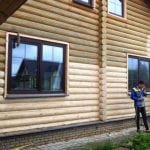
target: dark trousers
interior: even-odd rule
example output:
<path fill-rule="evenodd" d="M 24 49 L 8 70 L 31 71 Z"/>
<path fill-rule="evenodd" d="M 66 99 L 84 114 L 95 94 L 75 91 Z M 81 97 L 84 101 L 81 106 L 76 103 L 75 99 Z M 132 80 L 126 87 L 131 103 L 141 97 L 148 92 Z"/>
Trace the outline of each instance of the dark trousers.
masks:
<path fill-rule="evenodd" d="M 147 130 L 149 130 L 148 124 L 147 120 L 146 111 L 145 107 L 135 107 L 136 115 L 136 120 L 137 130 L 140 130 L 140 112 L 142 114 L 143 122 L 146 129 Z"/>

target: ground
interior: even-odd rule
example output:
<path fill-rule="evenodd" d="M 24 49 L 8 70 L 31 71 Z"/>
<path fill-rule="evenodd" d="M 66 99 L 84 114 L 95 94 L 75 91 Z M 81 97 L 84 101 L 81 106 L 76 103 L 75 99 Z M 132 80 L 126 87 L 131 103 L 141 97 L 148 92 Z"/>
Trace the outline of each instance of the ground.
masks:
<path fill-rule="evenodd" d="M 29 150 L 80 150 L 86 145 L 90 143 L 99 142 L 107 141 L 108 140 L 112 140 L 116 142 L 116 141 L 120 141 L 127 138 L 132 136 L 135 135 L 136 131 L 136 129 L 135 128 L 132 128 L 128 129 L 122 130 L 118 132 L 113 132 L 105 134 L 93 136 L 91 137 L 86 137 L 84 138 L 71 140 L 67 142 L 63 141 L 65 142 L 53 143 L 49 144 L 35 147 L 33 148 L 29 148 Z"/>

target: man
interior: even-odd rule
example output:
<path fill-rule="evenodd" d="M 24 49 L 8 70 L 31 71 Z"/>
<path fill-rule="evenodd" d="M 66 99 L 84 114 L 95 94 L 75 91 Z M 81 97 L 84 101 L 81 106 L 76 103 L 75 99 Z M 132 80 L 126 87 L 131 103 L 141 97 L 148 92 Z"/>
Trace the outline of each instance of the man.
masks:
<path fill-rule="evenodd" d="M 134 100 L 135 111 L 136 113 L 136 118 L 137 132 L 141 131 L 140 130 L 140 113 L 142 114 L 142 118 L 143 118 L 144 125 L 147 131 L 149 130 L 147 119 L 146 113 L 145 104 L 144 100 L 147 95 L 145 91 L 145 85 L 143 81 L 139 81 L 137 86 L 132 89 L 131 94 L 131 99 Z"/>

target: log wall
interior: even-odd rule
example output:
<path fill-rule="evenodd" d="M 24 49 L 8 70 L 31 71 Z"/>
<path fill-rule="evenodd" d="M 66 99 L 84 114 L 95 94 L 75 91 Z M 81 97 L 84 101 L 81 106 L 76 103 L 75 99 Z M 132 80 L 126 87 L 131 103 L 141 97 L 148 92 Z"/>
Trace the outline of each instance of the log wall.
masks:
<path fill-rule="evenodd" d="M 94 9 L 88 8 L 72 2 L 72 0 L 36 0 L 38 1 L 29 0 L 18 10 L 4 23 L 0 27 L 0 133 L 4 135 L 18 131 L 48 127 L 94 121 L 101 119 L 99 95 L 100 91 L 99 84 L 99 69 L 101 56 L 99 51 L 101 51 L 99 37 L 100 22 L 99 16 L 101 3 L 97 0 L 96 5 Z M 70 47 L 69 54 L 69 76 L 68 74 L 69 82 L 69 96 L 63 97 L 35 98 L 7 100 L 3 98 L 4 92 L 4 77 L 7 72 L 5 72 L 6 44 L 6 32 L 16 32 L 27 35 L 61 41 L 68 42 Z"/>
<path fill-rule="evenodd" d="M 105 71 L 106 79 L 106 106 L 105 115 L 106 119 L 110 119 L 122 117 L 128 117 L 134 115 L 133 103 L 130 99 L 128 95 L 128 79 L 127 58 L 127 54 L 138 55 L 145 57 L 150 56 L 150 11 L 149 6 L 145 4 L 143 0 L 127 0 L 127 10 L 126 19 L 121 18 L 107 14 L 107 20 L 105 25 L 107 29 L 107 33 L 104 40 L 106 44 L 106 52 L 105 56 L 106 62 L 106 73 Z M 150 113 L 150 98 L 148 98 L 147 103 L 147 109 Z M 105 4 L 104 7 L 108 7 Z"/>
<path fill-rule="evenodd" d="M 36 0 L 38 1 L 29 0 L 4 23 L 0 27 L 0 133 L 4 135 L 11 133 L 34 129 L 50 127 L 93 121 L 114 119 L 127 117 L 131 117 L 134 113 L 133 104 L 128 95 L 128 82 L 127 55 L 130 54 L 145 56 L 150 56 L 150 10 L 143 0 L 127 0 L 127 18 L 125 19 L 120 18 L 107 14 L 107 0 L 95 0 L 96 4 L 94 9 L 88 8 L 72 2 L 72 0 Z M 59 41 L 68 42 L 70 47 L 69 52 L 69 90 L 68 88 L 69 96 L 64 97 L 60 97 L 17 99 L 10 100 L 4 99 L 5 77 L 7 73 L 7 67 L 5 72 L 6 50 L 6 32 L 14 32 L 42 38 L 46 38 Z M 150 113 L 150 99 L 147 100 L 148 110 Z"/>

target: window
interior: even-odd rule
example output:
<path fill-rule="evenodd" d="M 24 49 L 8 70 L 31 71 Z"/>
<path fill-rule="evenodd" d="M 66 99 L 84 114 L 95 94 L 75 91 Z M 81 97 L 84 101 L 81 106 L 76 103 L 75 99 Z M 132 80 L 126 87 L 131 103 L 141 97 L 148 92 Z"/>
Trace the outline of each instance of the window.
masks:
<path fill-rule="evenodd" d="M 40 40 L 30 39 L 32 38 L 18 37 L 10 34 L 9 39 L 9 43 L 8 64 L 8 79 L 7 90 L 8 94 L 32 94 L 36 93 L 43 94 L 43 93 L 56 94 L 65 93 L 66 74 L 65 65 L 66 65 L 67 45 L 65 44 L 61 44 L 50 42 Z"/>
<path fill-rule="evenodd" d="M 122 17 L 124 17 L 124 1 L 126 0 L 108 0 L 108 12 L 111 14 L 116 15 Z"/>
<path fill-rule="evenodd" d="M 75 2 L 92 8 L 94 7 L 94 0 L 72 0 Z"/>
<path fill-rule="evenodd" d="M 129 90 L 130 90 L 135 86 L 137 85 L 138 81 L 140 81 L 141 80 L 145 82 L 146 86 L 148 91 L 150 91 L 150 59 L 138 57 L 129 56 L 128 61 L 128 78 L 129 76 L 128 80 L 129 84 L 128 87 L 129 85 Z"/>

